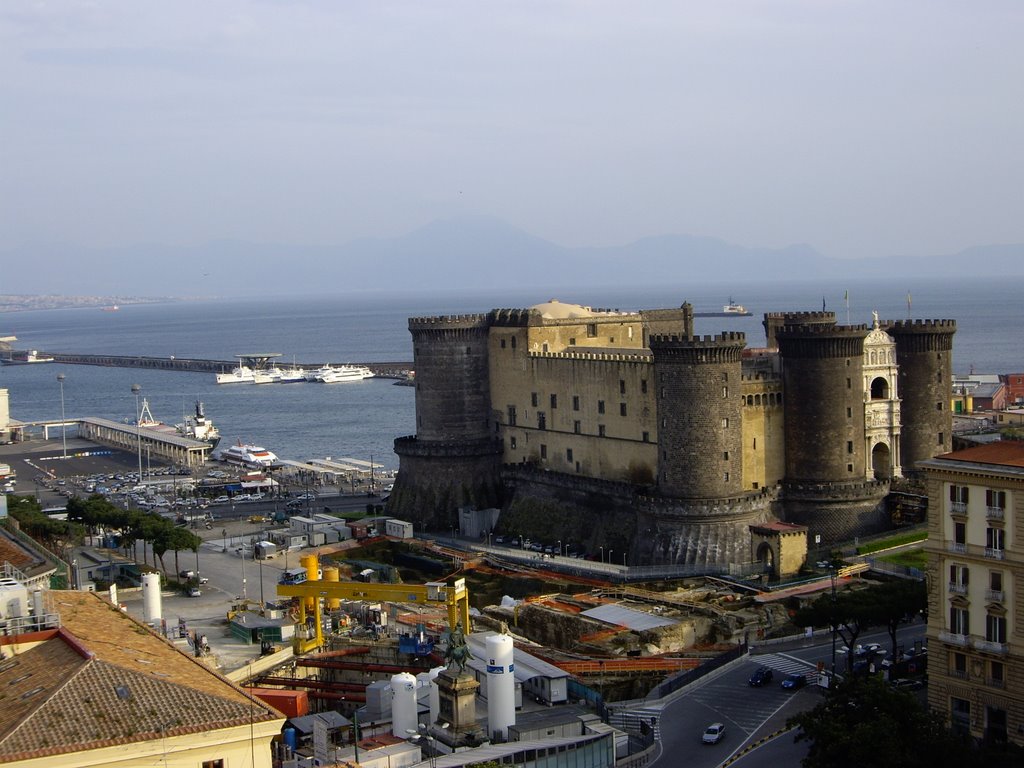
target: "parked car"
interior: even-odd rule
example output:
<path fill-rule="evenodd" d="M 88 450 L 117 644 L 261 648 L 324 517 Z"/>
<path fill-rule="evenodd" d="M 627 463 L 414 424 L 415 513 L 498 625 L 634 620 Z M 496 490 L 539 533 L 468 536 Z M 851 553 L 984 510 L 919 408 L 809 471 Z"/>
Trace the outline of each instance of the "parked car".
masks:
<path fill-rule="evenodd" d="M 922 689 L 924 686 L 924 682 L 919 679 L 896 679 L 891 682 L 891 686 L 895 689 L 913 691 Z"/>
<path fill-rule="evenodd" d="M 748 684 L 753 687 L 760 687 L 773 681 L 773 670 L 768 667 L 759 667 L 749 679 Z"/>
<path fill-rule="evenodd" d="M 805 675 L 796 673 L 787 675 L 781 685 L 782 689 L 787 690 L 796 690 L 805 686 L 807 682 Z"/>
<path fill-rule="evenodd" d="M 178 576 L 183 579 L 189 579 L 193 578 L 197 575 L 195 570 L 180 570 Z"/>
<path fill-rule="evenodd" d="M 704 730 L 702 737 L 702 744 L 716 744 L 720 742 L 724 736 L 725 730 L 724 724 L 720 723 L 713 723 Z"/>
<path fill-rule="evenodd" d="M 200 597 L 202 593 L 198 587 L 193 586 L 193 587 L 188 588 L 187 593 L 187 597 Z"/>

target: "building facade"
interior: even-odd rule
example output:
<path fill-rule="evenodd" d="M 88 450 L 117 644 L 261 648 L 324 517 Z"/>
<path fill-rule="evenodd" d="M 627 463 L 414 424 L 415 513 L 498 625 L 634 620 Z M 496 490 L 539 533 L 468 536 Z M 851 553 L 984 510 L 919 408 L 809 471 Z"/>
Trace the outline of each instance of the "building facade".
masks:
<path fill-rule="evenodd" d="M 938 456 L 919 464 L 926 474 L 929 499 L 928 575 L 929 591 L 928 648 L 929 704 L 933 710 L 944 713 L 954 729 L 975 737 L 1024 745 L 1024 639 L 1019 622 L 1024 610 L 1024 547 L 1016 537 L 1016 528 L 1024 513 L 1024 442 L 1004 441 Z"/>
<path fill-rule="evenodd" d="M 750 549 L 750 527 L 781 519 L 804 526 L 823 545 L 888 525 L 884 502 L 890 483 L 915 462 L 949 450 L 952 321 L 895 322 L 842 327 L 831 312 L 771 313 L 764 318 L 768 347 L 748 350 L 744 334 L 695 335 L 692 306 L 627 312 L 551 301 L 524 309 L 501 309 L 480 315 L 410 319 L 416 374 L 417 435 L 395 441 L 401 468 L 389 501 L 389 512 L 428 528 L 447 529 L 460 506 L 502 507 L 519 528 L 543 528 L 536 535 L 629 553 L 631 562 L 691 564 L 747 562 Z"/>

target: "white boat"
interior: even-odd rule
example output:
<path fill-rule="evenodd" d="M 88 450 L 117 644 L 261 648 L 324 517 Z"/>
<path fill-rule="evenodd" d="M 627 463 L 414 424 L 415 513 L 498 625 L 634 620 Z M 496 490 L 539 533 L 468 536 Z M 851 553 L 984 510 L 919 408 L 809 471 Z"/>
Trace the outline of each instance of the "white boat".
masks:
<path fill-rule="evenodd" d="M 732 297 L 729 297 L 729 304 L 723 305 L 722 312 L 728 315 L 750 315 L 751 313 L 746 310 L 744 306 L 736 303 Z"/>
<path fill-rule="evenodd" d="M 255 372 L 247 366 L 240 366 L 229 372 L 215 373 L 217 384 L 242 383 L 254 383 Z"/>
<path fill-rule="evenodd" d="M 183 423 L 172 426 L 154 419 L 151 413 L 147 398 L 143 398 L 141 411 L 138 423 L 139 427 L 170 435 L 177 435 L 208 443 L 212 449 L 216 447 L 220 440 L 220 433 L 213 423 L 204 415 L 202 402 L 196 401 L 195 405 L 195 415 L 186 419 Z"/>
<path fill-rule="evenodd" d="M 313 381 L 324 383 L 337 383 L 355 381 L 360 381 L 373 376 L 373 372 L 365 366 L 358 366 L 345 364 L 337 367 L 327 365 L 314 372 Z"/>
<path fill-rule="evenodd" d="M 12 365 L 46 363 L 54 362 L 54 357 L 41 354 L 36 350 L 31 350 L 19 355 L 12 354 L 1 361 L 5 364 Z"/>
<path fill-rule="evenodd" d="M 248 467 L 268 467 L 277 464 L 278 460 L 276 455 L 263 447 L 239 442 L 221 451 L 219 455 L 219 460 Z"/>

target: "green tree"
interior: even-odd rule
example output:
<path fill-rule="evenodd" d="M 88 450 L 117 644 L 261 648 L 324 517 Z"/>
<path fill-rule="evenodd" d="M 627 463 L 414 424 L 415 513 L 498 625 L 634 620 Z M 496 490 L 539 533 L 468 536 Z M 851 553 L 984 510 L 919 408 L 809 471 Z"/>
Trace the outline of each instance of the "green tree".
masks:
<path fill-rule="evenodd" d="M 923 612 L 927 606 L 927 589 L 924 581 L 908 580 L 897 580 L 883 584 L 871 590 L 875 600 L 877 624 L 886 626 L 890 637 L 892 657 L 895 661 L 897 646 L 896 632 L 901 624 L 908 623 Z"/>
<path fill-rule="evenodd" d="M 852 673 L 854 659 L 852 652 L 861 633 L 878 622 L 878 609 L 871 591 L 867 589 L 853 591 L 844 591 L 837 594 L 827 593 L 823 594 L 808 606 L 799 609 L 792 620 L 799 627 L 818 626 L 827 626 L 837 633 L 849 650 L 846 655 L 847 674 Z"/>

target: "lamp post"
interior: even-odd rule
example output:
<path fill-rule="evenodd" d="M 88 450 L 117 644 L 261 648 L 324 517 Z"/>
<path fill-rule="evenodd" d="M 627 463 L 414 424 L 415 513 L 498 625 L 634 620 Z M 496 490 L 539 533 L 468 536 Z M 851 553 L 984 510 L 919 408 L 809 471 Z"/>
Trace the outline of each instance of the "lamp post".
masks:
<path fill-rule="evenodd" d="M 831 623 L 832 646 L 831 653 L 831 672 L 830 687 L 834 684 L 835 680 L 836 660 L 836 631 L 837 627 L 836 614 L 836 595 L 837 573 L 834 564 L 830 564 L 829 568 L 829 572 L 831 584 L 831 593 L 832 607 L 830 623 Z"/>
<path fill-rule="evenodd" d="M 138 476 L 140 485 L 143 481 L 141 442 L 141 415 L 139 407 L 139 394 L 142 387 L 138 384 L 133 384 L 130 389 L 135 396 L 136 404 L 135 415 L 136 413 L 136 425 L 138 456 Z"/>
<path fill-rule="evenodd" d="M 607 560 L 608 564 L 612 564 L 612 555 L 614 550 L 613 549 L 609 549 L 607 555 L 608 555 Z"/>
<path fill-rule="evenodd" d="M 245 549 L 244 541 L 243 544 L 239 549 L 241 557 L 242 586 L 242 596 L 243 600 L 247 599 L 246 582 L 244 567 L 245 555 L 244 549 Z"/>
<path fill-rule="evenodd" d="M 600 547 L 599 545 L 600 553 L 600 557 L 602 564 L 605 562 L 604 550 L 605 550 L 604 546 L 602 544 Z"/>
<path fill-rule="evenodd" d="M 62 373 L 59 373 L 56 377 L 60 387 L 61 409 L 62 443 L 63 447 L 62 456 L 65 460 L 67 457 L 66 432 L 64 395 L 63 384 L 66 376 Z"/>
<path fill-rule="evenodd" d="M 558 556 L 561 557 L 562 555 L 562 544 L 561 539 L 557 541 L 558 552 Z"/>

